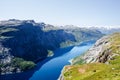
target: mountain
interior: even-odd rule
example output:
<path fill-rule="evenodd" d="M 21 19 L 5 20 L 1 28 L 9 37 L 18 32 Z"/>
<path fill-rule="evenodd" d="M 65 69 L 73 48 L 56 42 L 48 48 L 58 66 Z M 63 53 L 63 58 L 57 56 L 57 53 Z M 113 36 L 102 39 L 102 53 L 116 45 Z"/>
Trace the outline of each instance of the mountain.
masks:
<path fill-rule="evenodd" d="M 99 31 L 97 30 L 91 30 L 84 28 L 79 28 L 77 27 L 73 28 L 68 26 L 66 27 L 59 27 L 48 24 L 42 23 L 44 22 L 38 23 L 37 23 L 33 20 L 23 20 L 9 19 L 11 20 L 1 21 L 0 22 L 0 73 L 3 74 L 24 71 L 33 68 L 37 62 L 42 60 L 46 58 L 54 55 L 53 51 L 57 49 L 58 48 L 70 46 L 77 45 L 82 42 L 85 41 L 92 40 L 96 40 L 104 35 Z"/>
<path fill-rule="evenodd" d="M 98 40 L 97 41 L 92 48 L 91 48 L 85 53 L 81 56 L 79 56 L 72 60 L 72 65 L 65 66 L 63 70 L 61 75 L 60 80 L 119 80 L 120 78 L 120 67 L 119 69 L 120 65 L 120 33 L 115 33 L 107 36 L 105 36 Z"/>
<path fill-rule="evenodd" d="M 116 32 L 120 32 L 120 27 L 112 26 L 114 27 L 91 27 L 87 29 L 92 29 L 99 30 L 101 33 L 106 34 L 111 34 Z"/>

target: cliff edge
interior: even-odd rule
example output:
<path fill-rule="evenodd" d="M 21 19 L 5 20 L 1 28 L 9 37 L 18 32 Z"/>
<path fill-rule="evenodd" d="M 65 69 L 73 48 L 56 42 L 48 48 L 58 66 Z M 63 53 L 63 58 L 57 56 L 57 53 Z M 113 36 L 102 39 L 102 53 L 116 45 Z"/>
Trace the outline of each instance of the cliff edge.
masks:
<path fill-rule="evenodd" d="M 120 78 L 120 67 L 119 69 L 120 65 L 120 33 L 115 33 L 107 36 L 105 36 L 98 40 L 92 48 L 91 48 L 85 53 L 81 56 L 77 57 L 72 61 L 72 65 L 68 65 L 64 67 L 61 75 L 62 75 L 60 79 L 61 80 L 119 80 Z"/>

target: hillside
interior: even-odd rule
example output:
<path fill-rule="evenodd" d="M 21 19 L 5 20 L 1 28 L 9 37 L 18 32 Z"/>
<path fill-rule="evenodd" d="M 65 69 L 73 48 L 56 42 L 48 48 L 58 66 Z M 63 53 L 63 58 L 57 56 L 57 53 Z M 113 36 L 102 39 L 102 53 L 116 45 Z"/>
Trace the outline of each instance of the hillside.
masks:
<path fill-rule="evenodd" d="M 85 53 L 81 56 L 80 57 L 76 57 L 72 62 L 72 65 L 65 66 L 63 70 L 61 75 L 60 80 L 119 80 L 120 78 L 120 67 L 119 69 L 120 65 L 120 33 L 114 33 L 114 34 L 106 36 L 98 40 L 92 48 L 91 48 Z"/>
<path fill-rule="evenodd" d="M 58 48 L 70 46 L 79 44 L 80 42 L 92 40 L 96 40 L 102 36 L 104 35 L 99 31 L 95 30 L 84 29 L 80 28 L 69 28 L 55 27 L 55 26 L 43 23 L 37 23 L 32 20 L 18 20 L 13 19 L 5 21 L 0 21 L 0 67 L 0 73 L 8 73 L 25 71 L 25 70 L 33 68 L 37 62 L 42 60 L 55 54 L 52 52 Z"/>

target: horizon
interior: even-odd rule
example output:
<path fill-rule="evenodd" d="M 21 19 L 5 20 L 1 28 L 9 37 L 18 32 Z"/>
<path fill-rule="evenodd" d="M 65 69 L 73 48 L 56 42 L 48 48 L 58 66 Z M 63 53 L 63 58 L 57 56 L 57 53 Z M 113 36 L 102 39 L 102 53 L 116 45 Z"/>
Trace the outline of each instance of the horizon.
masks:
<path fill-rule="evenodd" d="M 86 26 L 82 26 L 70 24 L 60 25 L 53 24 L 49 24 L 45 22 L 41 21 L 38 22 L 33 19 L 3 19 L 5 20 L 0 20 L 0 22 L 3 21 L 16 20 L 24 21 L 25 20 L 32 20 L 36 23 L 46 23 L 44 24 L 52 25 L 56 27 L 62 26 L 62 27 L 66 26 L 70 26 L 84 28 L 92 28 L 90 27 L 97 28 L 108 28 L 106 29 L 113 28 L 120 28 L 120 25 L 109 26 L 107 25 L 98 25 Z"/>
<path fill-rule="evenodd" d="M 59 0 L 50 0 L 52 1 L 46 0 L 30 0 L 22 0 L 18 1 L 14 0 L 6 1 L 8 0 L 3 0 L 2 2 L 1 0 L 0 6 L 1 14 L 0 12 L 1 18 L 0 16 L 0 21 L 3 20 L 13 19 L 26 20 L 33 20 L 36 22 L 44 22 L 48 24 L 55 25 L 71 25 L 88 27 L 89 26 L 109 26 L 113 27 L 120 26 L 119 20 L 120 22 L 120 15 L 119 17 L 120 11 L 120 4 L 119 6 L 120 1 L 118 0 L 99 0 L 101 1 L 95 0 L 90 1 L 88 0 L 75 0 L 77 1 L 68 0 L 64 1 L 66 0 L 57 1 Z"/>

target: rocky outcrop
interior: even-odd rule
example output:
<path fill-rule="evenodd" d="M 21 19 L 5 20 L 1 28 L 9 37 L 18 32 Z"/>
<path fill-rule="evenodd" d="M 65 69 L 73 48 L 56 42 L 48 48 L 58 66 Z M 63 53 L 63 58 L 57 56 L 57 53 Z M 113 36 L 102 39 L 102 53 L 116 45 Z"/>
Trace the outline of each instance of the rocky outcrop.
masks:
<path fill-rule="evenodd" d="M 107 61 L 112 60 L 110 59 L 114 59 L 112 58 L 118 54 L 113 54 L 111 47 L 112 47 L 113 43 L 114 42 L 110 40 L 113 39 L 113 38 L 117 33 L 113 35 L 111 35 L 105 36 L 98 40 L 97 41 L 92 48 L 89 49 L 86 53 L 81 56 L 77 58 L 72 61 L 73 63 L 74 64 L 75 64 L 81 60 L 82 60 L 82 63 L 92 63 L 96 62 L 107 63 Z"/>
<path fill-rule="evenodd" d="M 30 70 L 32 68 L 36 65 L 32 62 L 23 60 L 21 61 L 19 61 L 19 63 L 15 61 L 17 60 L 15 56 L 11 55 L 10 51 L 9 50 L 11 49 L 7 48 L 6 48 L 1 45 L 0 46 L 0 74 L 2 75 L 7 74 L 18 73 L 24 71 L 24 70 L 28 70 L 27 66 L 28 67 L 29 67 Z M 21 66 L 22 66 L 25 65 L 25 67 L 23 67 L 23 68 L 27 68 L 23 70 L 22 67 Z M 29 64 L 21 64 L 22 62 L 27 63 Z"/>
<path fill-rule="evenodd" d="M 13 56 L 9 53 L 9 49 L 4 47 L 1 45 L 0 46 L 0 74 L 10 74 L 14 72 L 20 72 L 22 71 L 18 68 L 16 68 L 10 65 L 13 63 L 11 63 L 13 58 L 15 57 Z"/>
<path fill-rule="evenodd" d="M 109 51 L 107 50 L 107 46 L 109 46 L 110 45 L 109 40 L 109 36 L 106 36 L 102 38 L 97 41 L 94 46 L 87 51 L 85 55 L 80 58 L 84 60 L 84 63 L 88 63 L 99 62 L 104 62 L 108 61 L 104 59 L 107 58 L 109 55 Z M 108 52 L 105 52 L 106 49 Z M 106 55 L 106 53 L 107 53 L 107 54 Z"/>

